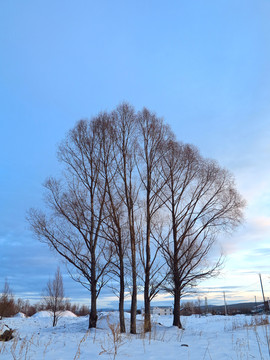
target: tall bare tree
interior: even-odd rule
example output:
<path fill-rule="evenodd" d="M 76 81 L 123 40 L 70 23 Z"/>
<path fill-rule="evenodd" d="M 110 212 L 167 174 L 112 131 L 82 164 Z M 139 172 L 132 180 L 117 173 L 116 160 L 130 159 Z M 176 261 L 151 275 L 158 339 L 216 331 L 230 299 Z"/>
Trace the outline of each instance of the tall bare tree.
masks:
<path fill-rule="evenodd" d="M 53 324 L 54 328 L 57 324 L 60 317 L 61 317 L 64 310 L 65 304 L 64 291 L 62 275 L 59 267 L 58 267 L 53 280 L 49 280 L 46 286 L 43 297 L 43 301 L 45 305 L 46 309 L 50 310 L 52 312 Z"/>
<path fill-rule="evenodd" d="M 131 256 L 132 289 L 131 298 L 131 313 L 130 332 L 135 335 L 136 332 L 137 297 L 137 240 L 135 231 L 136 223 L 136 205 L 138 197 L 139 186 L 136 176 L 136 168 L 135 157 L 137 145 L 136 136 L 137 138 L 137 118 L 133 108 L 129 104 L 123 103 L 113 112 L 112 117 L 113 115 L 116 131 L 116 150 L 115 157 L 117 166 L 117 170 L 120 177 L 120 180 L 118 184 L 118 193 L 127 211 L 127 219 Z"/>
<path fill-rule="evenodd" d="M 170 272 L 170 285 L 165 289 L 172 292 L 174 296 L 174 316 L 173 325 L 181 328 L 180 315 L 180 301 L 181 297 L 188 287 L 193 285 L 199 280 L 213 275 L 219 267 L 220 259 L 211 266 L 206 261 L 208 255 L 215 242 L 217 235 L 222 231 L 229 231 L 239 224 L 242 218 L 242 211 L 245 203 L 236 190 L 232 176 L 225 170 L 221 168 L 213 161 L 203 159 L 195 148 L 189 145 L 183 145 L 173 141 L 168 144 L 168 150 L 163 159 L 163 175 L 166 180 L 165 204 L 170 214 L 170 219 L 167 236 L 161 244 L 163 252 L 168 264 Z"/>
<path fill-rule="evenodd" d="M 108 153 L 104 146 L 104 139 L 110 130 L 110 123 L 107 114 L 102 114 L 90 121 L 80 121 L 68 135 L 66 139 L 59 148 L 59 159 L 66 166 L 62 182 L 52 178 L 48 179 L 45 184 L 48 213 L 46 214 L 37 210 L 29 210 L 28 219 L 32 229 L 39 239 L 47 244 L 58 253 L 74 268 L 70 271 L 76 281 L 81 282 L 91 293 L 91 306 L 89 318 L 89 328 L 96 327 L 97 317 L 96 299 L 105 283 L 104 277 L 108 268 L 108 261 L 104 261 L 105 242 L 100 237 L 100 231 L 104 216 L 104 208 L 107 182 L 104 168 L 109 160 Z M 73 269 L 77 271 L 75 276 Z"/>
<path fill-rule="evenodd" d="M 219 261 L 212 266 L 206 266 L 206 260 L 219 232 L 231 229 L 240 222 L 244 203 L 234 186 L 233 180 L 229 173 L 221 168 L 213 161 L 203 159 L 194 147 L 177 143 L 169 128 L 154 114 L 145 109 L 138 113 L 127 103 L 123 103 L 110 113 L 103 113 L 89 121 L 80 121 L 68 135 L 59 148 L 59 159 L 64 165 L 64 172 L 61 181 L 50 177 L 45 183 L 47 207 L 47 213 L 36 210 L 30 210 L 28 218 L 34 232 L 39 238 L 66 259 L 67 263 L 71 265 L 70 272 L 75 279 L 88 288 L 91 293 L 91 309 L 89 319 L 89 327 L 95 327 L 97 319 L 96 301 L 102 288 L 108 280 L 108 269 L 119 278 L 119 307 L 121 331 L 125 332 L 124 309 L 125 280 L 129 271 L 131 275 L 131 313 L 130 332 L 136 334 L 137 292 L 138 279 L 142 279 L 144 291 L 145 317 L 144 331 L 151 331 L 150 312 L 150 303 L 166 277 L 168 288 L 174 295 L 174 325 L 181 327 L 180 318 L 180 298 L 187 288 L 203 278 L 213 275 L 220 265 Z M 164 263 L 169 267 L 166 276 L 161 276 Z M 125 255 L 129 260 L 129 266 L 124 266 Z M 141 273 L 138 265 L 144 269 Z"/>
<path fill-rule="evenodd" d="M 112 258 L 109 275 L 112 284 L 111 288 L 115 294 L 119 297 L 119 314 L 120 330 L 123 334 L 126 330 L 125 325 L 124 309 L 125 287 L 125 277 L 127 250 L 130 249 L 128 233 L 128 224 L 125 207 L 122 200 L 122 195 L 119 194 L 119 187 L 122 183 L 119 173 L 116 159 L 118 155 L 118 149 L 115 149 L 116 145 L 116 125 L 113 116 L 112 118 L 112 130 L 110 136 L 107 137 L 106 141 L 111 143 L 109 155 L 113 160 L 105 167 L 105 171 L 107 182 L 107 192 L 105 204 L 105 213 L 106 215 L 102 225 L 102 236 L 106 241 L 109 249 L 107 252 Z M 116 286 L 115 283 L 119 283 Z"/>
<path fill-rule="evenodd" d="M 154 270 L 159 248 L 152 245 L 152 257 L 151 254 L 151 240 L 152 224 L 157 218 L 158 212 L 163 205 L 161 190 L 165 185 L 164 178 L 160 177 L 159 169 L 161 165 L 162 159 L 167 148 L 166 144 L 172 136 L 171 132 L 168 127 L 164 124 L 162 119 L 158 118 L 155 114 L 145 108 L 138 114 L 139 134 L 139 143 L 137 161 L 137 166 L 141 181 L 143 193 L 143 207 L 145 230 L 143 233 L 143 245 L 144 253 L 141 257 L 143 261 L 144 273 L 144 332 L 151 331 L 151 324 L 150 303 L 151 299 L 157 290 L 157 285 L 160 285 L 160 281 L 154 281 L 155 277 L 159 271 L 159 266 Z"/>

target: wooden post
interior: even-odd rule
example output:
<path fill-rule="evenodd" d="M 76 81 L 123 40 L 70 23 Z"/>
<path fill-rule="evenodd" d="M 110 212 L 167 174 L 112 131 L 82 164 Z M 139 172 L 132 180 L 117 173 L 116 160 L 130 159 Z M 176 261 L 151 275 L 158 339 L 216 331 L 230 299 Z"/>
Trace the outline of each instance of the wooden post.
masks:
<path fill-rule="evenodd" d="M 227 316 L 227 308 L 225 295 L 225 291 L 223 292 L 224 300 L 224 304 L 225 316 Z"/>

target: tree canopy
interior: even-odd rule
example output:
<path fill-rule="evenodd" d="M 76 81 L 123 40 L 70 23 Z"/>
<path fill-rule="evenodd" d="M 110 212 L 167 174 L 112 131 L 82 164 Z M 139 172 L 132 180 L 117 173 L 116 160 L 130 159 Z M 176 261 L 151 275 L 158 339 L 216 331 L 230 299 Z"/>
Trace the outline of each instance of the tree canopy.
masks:
<path fill-rule="evenodd" d="M 199 281 L 215 274 L 220 265 L 219 257 L 213 264 L 207 263 L 207 257 L 219 234 L 234 229 L 241 221 L 245 203 L 235 187 L 233 176 L 214 161 L 202 157 L 194 146 L 179 142 L 168 125 L 161 119 L 147 109 L 137 112 L 128 103 L 123 103 L 111 112 L 104 112 L 89 120 L 80 120 L 66 137 L 59 147 L 58 157 L 63 166 L 63 174 L 61 179 L 48 178 L 45 183 L 46 202 L 44 211 L 33 209 L 29 211 L 28 220 L 36 236 L 63 257 L 69 266 L 71 275 L 91 292 L 91 307 L 88 327 L 95 327 L 97 318 L 96 302 L 101 290 L 112 279 L 119 282 L 119 307 L 121 331 L 125 331 L 124 316 L 124 296 L 128 285 L 131 290 L 131 333 L 136 333 L 136 317 L 138 284 L 144 291 L 145 331 L 151 331 L 150 312 L 150 301 L 161 289 L 172 292 L 174 299 L 174 325 L 181 327 L 180 316 L 180 300 L 185 291 Z"/>

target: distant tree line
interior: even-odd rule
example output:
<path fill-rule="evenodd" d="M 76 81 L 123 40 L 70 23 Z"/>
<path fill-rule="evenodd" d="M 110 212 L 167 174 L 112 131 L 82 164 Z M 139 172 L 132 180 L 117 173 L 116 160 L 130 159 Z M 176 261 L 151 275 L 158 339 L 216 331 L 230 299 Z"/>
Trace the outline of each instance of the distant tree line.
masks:
<path fill-rule="evenodd" d="M 69 300 L 65 297 L 60 304 L 56 304 L 51 300 L 59 297 L 59 293 L 52 292 L 50 297 L 47 292 L 44 293 L 41 301 L 36 303 L 31 304 L 29 300 L 25 300 L 21 298 L 16 299 L 9 285 L 8 281 L 5 281 L 4 287 L 0 293 L 0 321 L 5 317 L 11 317 L 19 313 L 23 313 L 25 316 L 29 317 L 40 311 L 47 311 L 60 310 L 64 311 L 67 310 L 72 312 L 78 316 L 84 316 L 89 314 L 89 307 L 83 304 L 71 304 Z M 54 283 L 49 280 L 48 284 Z"/>
<path fill-rule="evenodd" d="M 200 316 L 212 314 L 210 315 L 225 315 L 225 311 L 224 306 L 209 306 L 209 307 L 202 304 L 202 303 L 199 298 L 197 301 L 187 301 L 182 304 L 181 309 L 181 315 L 187 316 L 194 315 L 198 315 Z M 250 315 L 254 314 L 255 307 L 255 303 L 250 303 L 236 304 L 232 304 L 228 307 L 227 312 L 229 316 L 241 314 Z"/>
<path fill-rule="evenodd" d="M 97 299 L 104 285 L 110 286 L 119 297 L 120 332 L 125 332 L 124 307 L 125 294 L 130 290 L 131 298 L 131 313 L 130 332 L 136 334 L 137 291 L 144 291 L 144 331 L 151 331 L 150 310 L 151 300 L 161 291 L 171 292 L 174 298 L 174 314 L 173 325 L 181 327 L 180 316 L 180 301 L 183 295 L 200 280 L 215 275 L 221 264 L 220 257 L 213 262 L 206 260 L 219 234 L 234 229 L 241 221 L 244 202 L 236 189 L 232 175 L 212 160 L 203 158 L 194 146 L 179 142 L 167 124 L 161 119 L 147 109 L 137 112 L 128 104 L 124 103 L 111 112 L 104 112 L 89 120 L 80 120 L 66 137 L 59 147 L 58 158 L 63 165 L 63 176 L 59 179 L 51 177 L 45 181 L 46 211 L 31 209 L 28 214 L 28 220 L 35 235 L 63 257 L 68 265 L 71 276 L 91 292 L 91 303 L 89 319 L 89 328 L 96 327 L 97 317 Z"/>

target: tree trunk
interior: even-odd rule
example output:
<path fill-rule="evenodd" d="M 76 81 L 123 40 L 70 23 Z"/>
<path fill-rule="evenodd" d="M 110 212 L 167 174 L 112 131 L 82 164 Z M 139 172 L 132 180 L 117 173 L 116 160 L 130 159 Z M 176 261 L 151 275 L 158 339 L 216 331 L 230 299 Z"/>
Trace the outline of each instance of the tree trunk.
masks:
<path fill-rule="evenodd" d="M 174 294 L 174 307 L 173 322 L 173 326 L 176 326 L 181 329 L 183 328 L 180 319 L 180 291 L 175 289 Z"/>
<path fill-rule="evenodd" d="M 151 324 L 150 303 L 149 289 L 150 285 L 150 260 L 151 262 L 150 255 L 150 208 L 149 210 L 150 204 L 150 192 L 148 189 L 147 194 L 147 214 L 146 245 L 146 254 L 145 275 L 144 297 L 145 316 L 144 319 L 144 332 L 150 332 L 151 330 Z"/>
<path fill-rule="evenodd" d="M 150 332 L 151 330 L 151 321 L 150 304 L 150 299 L 147 292 L 147 294 L 146 294 L 145 292 L 144 303 L 145 308 L 144 321 L 144 332 Z"/>
<path fill-rule="evenodd" d="M 131 242 L 132 262 L 132 286 L 131 307 L 131 314 L 130 333 L 132 334 L 136 334 L 136 325 L 137 305 L 137 279 L 136 258 L 136 253 L 135 236 L 134 229 L 132 225 L 131 230 Z"/>
<path fill-rule="evenodd" d="M 53 327 L 57 326 L 56 325 L 56 314 L 54 310 L 53 315 Z"/>
<path fill-rule="evenodd" d="M 136 334 L 136 325 L 137 305 L 137 283 L 136 263 L 135 244 L 135 238 L 134 241 L 132 243 L 132 284 L 131 313 L 130 333 L 132 334 Z"/>
<path fill-rule="evenodd" d="M 182 325 L 180 319 L 180 289 L 179 278 L 178 261 L 178 257 L 179 249 L 178 251 L 177 233 L 177 229 L 175 213 L 175 200 L 173 176 L 171 176 L 171 187 L 172 191 L 171 195 L 172 203 L 172 224 L 173 230 L 174 252 L 174 262 L 173 267 L 174 289 L 174 310 L 173 325 L 178 327 L 178 328 L 182 329 Z"/>
<path fill-rule="evenodd" d="M 121 333 L 125 333 L 126 331 L 125 327 L 124 308 L 124 292 L 125 288 L 124 281 L 124 270 L 123 257 L 121 253 L 120 256 L 120 286 L 119 305 L 119 315 L 120 327 L 120 331 Z"/>
<path fill-rule="evenodd" d="M 96 328 L 97 320 L 97 316 L 96 299 L 96 285 L 94 284 L 92 285 L 91 286 L 91 307 L 89 317 L 89 329 L 92 328 Z"/>
<path fill-rule="evenodd" d="M 92 328 L 96 328 L 97 318 L 97 310 L 96 303 L 97 299 L 96 278 L 96 264 L 95 255 L 93 252 L 91 255 L 91 307 L 89 317 L 89 329 Z"/>

